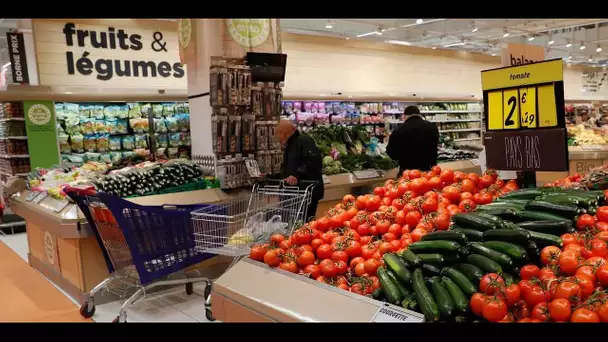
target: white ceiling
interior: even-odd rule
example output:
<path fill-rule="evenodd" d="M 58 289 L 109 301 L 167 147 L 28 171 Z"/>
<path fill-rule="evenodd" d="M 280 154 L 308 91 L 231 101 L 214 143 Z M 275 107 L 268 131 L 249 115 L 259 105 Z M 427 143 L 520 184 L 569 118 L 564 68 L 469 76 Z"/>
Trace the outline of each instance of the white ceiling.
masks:
<path fill-rule="evenodd" d="M 448 49 L 473 52 L 499 56 L 501 43 L 526 43 L 546 47 L 546 58 L 561 58 L 572 63 L 599 66 L 608 66 L 608 19 L 431 19 L 281 19 L 281 29 L 286 32 L 353 39 L 360 39 L 438 49 Z"/>

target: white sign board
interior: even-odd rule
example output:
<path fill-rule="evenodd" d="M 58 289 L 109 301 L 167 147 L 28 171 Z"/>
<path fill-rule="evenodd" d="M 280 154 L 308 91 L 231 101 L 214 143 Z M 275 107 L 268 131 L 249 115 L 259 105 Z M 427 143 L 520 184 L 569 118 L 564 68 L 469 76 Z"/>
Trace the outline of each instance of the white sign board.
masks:
<path fill-rule="evenodd" d="M 397 308 L 399 307 L 385 305 L 379 308 L 372 320 L 373 323 L 420 323 L 424 321 L 424 318 L 421 316 L 415 316 L 410 312 Z"/>
<path fill-rule="evenodd" d="M 380 172 L 379 174 L 378 170 L 372 169 L 366 169 L 368 170 L 364 170 L 354 171 L 353 173 L 357 179 L 363 180 L 364 179 L 369 179 L 376 178 L 380 177 Z"/>
<path fill-rule="evenodd" d="M 180 63 L 176 23 L 158 20 L 142 20 L 132 19 L 114 20 L 104 19 L 98 20 L 84 19 L 40 20 L 33 21 L 40 84 L 46 86 L 85 86 L 120 89 L 129 88 L 187 89 L 186 69 Z"/>

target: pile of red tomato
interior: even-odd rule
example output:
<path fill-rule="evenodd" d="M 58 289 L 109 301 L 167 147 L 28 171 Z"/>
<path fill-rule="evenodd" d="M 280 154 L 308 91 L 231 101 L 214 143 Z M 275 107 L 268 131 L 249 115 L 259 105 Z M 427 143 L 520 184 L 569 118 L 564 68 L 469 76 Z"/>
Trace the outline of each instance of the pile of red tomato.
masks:
<path fill-rule="evenodd" d="M 460 212 L 470 212 L 478 205 L 490 203 L 499 195 L 519 188 L 514 180 L 506 182 L 498 178 L 496 172 L 490 171 L 482 176 L 472 173 L 468 174 L 434 166 L 431 171 L 406 170 L 398 180 L 387 180 L 383 186 L 376 187 L 372 194 L 356 197 L 349 195 L 323 216 L 302 226 L 288 237 L 277 234 L 272 236 L 269 243 L 252 246 L 250 258 L 287 271 L 301 274 L 355 293 L 369 294 L 379 287 L 376 269 L 383 264 L 382 255 L 388 252 L 399 252 L 431 231 L 449 229 L 451 216 Z"/>
<path fill-rule="evenodd" d="M 470 305 L 473 312 L 491 322 L 608 322 L 608 266 L 606 260 L 608 256 L 608 206 L 598 207 L 596 215 L 582 214 L 576 221 L 577 233 L 568 233 L 561 236 L 563 247 L 547 246 L 541 250 L 541 268 L 531 264 L 522 267 L 520 273 L 521 281 L 517 284 L 506 284 L 503 278 L 496 274 L 486 274 L 482 279 L 479 286 L 480 291 L 471 298 Z"/>

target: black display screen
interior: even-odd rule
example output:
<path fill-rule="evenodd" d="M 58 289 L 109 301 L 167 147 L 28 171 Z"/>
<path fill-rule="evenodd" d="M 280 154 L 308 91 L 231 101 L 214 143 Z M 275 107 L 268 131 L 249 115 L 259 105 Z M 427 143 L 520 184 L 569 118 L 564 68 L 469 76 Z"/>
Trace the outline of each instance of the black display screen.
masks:
<path fill-rule="evenodd" d="M 250 67 L 252 76 L 252 82 L 283 82 L 285 78 L 286 63 L 287 55 L 285 54 L 265 53 L 247 52 L 247 63 Z"/>

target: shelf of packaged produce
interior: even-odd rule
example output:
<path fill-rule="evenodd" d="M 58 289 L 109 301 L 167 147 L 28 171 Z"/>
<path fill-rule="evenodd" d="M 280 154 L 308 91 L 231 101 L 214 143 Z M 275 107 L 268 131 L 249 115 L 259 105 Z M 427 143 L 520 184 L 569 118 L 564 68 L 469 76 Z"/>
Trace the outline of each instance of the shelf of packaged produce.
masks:
<path fill-rule="evenodd" d="M 467 128 L 465 129 L 458 129 L 444 130 L 440 130 L 439 133 L 447 133 L 464 132 L 481 131 L 481 128 Z"/>
<path fill-rule="evenodd" d="M 25 118 L 15 117 L 11 118 L 0 118 L 0 122 L 11 121 L 25 121 Z"/>
<path fill-rule="evenodd" d="M 438 123 L 450 123 L 469 122 L 481 122 L 481 120 L 479 119 L 459 119 L 455 120 L 446 120 L 442 121 L 438 120 L 428 120 L 429 122 Z M 388 120 L 390 121 L 386 121 L 386 123 L 393 124 L 399 124 L 404 122 L 401 120 Z"/>
<path fill-rule="evenodd" d="M 18 154 L 14 155 L 0 154 L 0 158 L 28 158 L 30 157 L 29 154 Z"/>
<path fill-rule="evenodd" d="M 10 136 L 8 137 L 0 137 L 0 140 L 27 140 L 27 136 Z"/>

